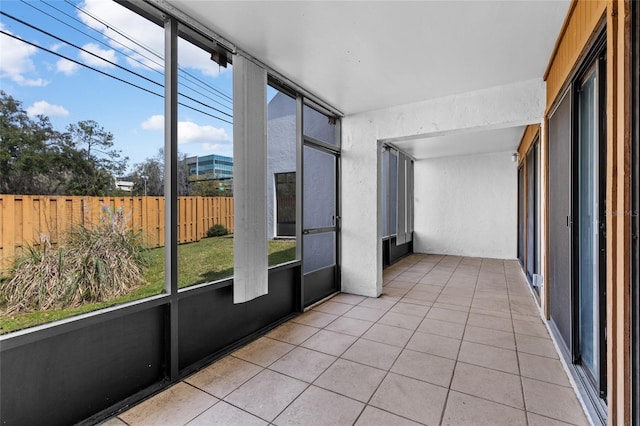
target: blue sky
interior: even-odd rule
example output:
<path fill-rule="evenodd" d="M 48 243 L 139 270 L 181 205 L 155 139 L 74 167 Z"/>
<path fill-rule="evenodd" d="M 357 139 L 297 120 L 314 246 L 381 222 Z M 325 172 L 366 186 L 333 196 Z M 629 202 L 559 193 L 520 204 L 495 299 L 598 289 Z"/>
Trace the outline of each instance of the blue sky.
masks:
<path fill-rule="evenodd" d="M 115 147 L 130 158 L 130 166 L 154 156 L 163 145 L 163 99 L 4 35 L 0 33 L 0 88 L 21 102 L 30 115 L 41 114 L 49 116 L 55 128 L 61 131 L 69 124 L 84 120 L 94 120 L 114 135 Z M 92 55 L 30 28 L 6 16 L 0 16 L 0 29 L 82 63 L 160 94 L 163 88 L 99 59 L 104 58 L 158 83 L 163 83 L 162 61 L 153 51 L 163 56 L 163 30 L 116 3 L 106 0 L 34 1 L 2 0 L 0 10 L 97 55 Z M 232 155 L 232 125 L 206 114 L 232 121 L 231 114 L 232 68 L 222 69 L 210 59 L 210 54 L 182 40 L 179 44 L 179 65 L 188 74 L 180 73 L 180 92 L 206 105 L 181 97 L 180 101 L 206 113 L 183 107 L 179 108 L 179 152 L 190 155 L 205 155 L 209 154 Z M 68 26 L 74 27 L 96 39 L 75 30 Z"/>

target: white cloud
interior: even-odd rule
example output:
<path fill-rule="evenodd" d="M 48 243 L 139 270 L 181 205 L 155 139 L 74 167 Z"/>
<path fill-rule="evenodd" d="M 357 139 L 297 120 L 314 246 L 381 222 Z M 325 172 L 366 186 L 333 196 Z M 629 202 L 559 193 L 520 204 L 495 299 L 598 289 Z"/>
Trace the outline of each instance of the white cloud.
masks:
<path fill-rule="evenodd" d="M 178 144 L 201 143 L 204 150 L 216 150 L 220 148 L 231 146 L 232 138 L 226 132 L 225 128 L 218 128 L 208 125 L 200 125 L 191 121 L 178 121 Z M 164 127 L 164 115 L 153 115 L 141 123 L 141 127 L 146 130 L 162 130 Z"/>
<path fill-rule="evenodd" d="M 31 86 L 36 87 L 45 86 L 49 83 L 41 78 L 30 78 L 26 75 L 32 74 L 36 72 L 36 68 L 31 58 L 36 54 L 37 50 L 34 46 L 31 46 L 3 34 L 0 34 L 0 77 L 9 79 L 22 86 Z M 0 28 L 9 33 L 13 34 L 5 28 L 1 23 Z"/>
<path fill-rule="evenodd" d="M 94 43 L 88 43 L 83 46 L 83 49 L 94 54 L 94 56 L 84 51 L 80 51 L 79 55 L 82 61 L 86 64 L 92 66 L 108 68 L 113 68 L 115 67 L 112 63 L 104 62 L 107 60 L 111 62 L 116 63 L 117 62 L 116 51 L 112 49 L 101 49 L 100 46 Z"/>
<path fill-rule="evenodd" d="M 153 115 L 141 124 L 141 127 L 146 130 L 162 130 L 164 127 L 164 116 L 162 115 Z"/>
<path fill-rule="evenodd" d="M 50 116 L 69 116 L 69 111 L 62 106 L 58 105 L 51 104 L 43 100 L 36 102 L 30 106 L 26 110 L 28 115 L 31 116 L 41 115 Z"/>
<path fill-rule="evenodd" d="M 80 67 L 79 65 L 66 59 L 60 59 L 56 64 L 56 69 L 57 71 L 69 76 L 69 75 L 73 75 Z"/>
<path fill-rule="evenodd" d="M 157 70 L 162 70 L 164 51 L 164 30 L 159 26 L 143 18 L 120 5 L 102 0 L 85 0 L 81 7 L 92 15 L 97 16 L 112 27 L 125 34 L 130 38 L 125 37 L 88 16 L 79 12 L 78 16 L 84 23 L 108 36 L 114 40 L 107 40 L 114 49 L 122 50 L 122 44 L 129 50 L 127 54 L 146 65 Z M 187 42 L 183 39 L 179 39 L 179 62 L 180 66 L 199 70 L 207 76 L 216 77 L 223 71 L 215 62 L 211 61 L 209 53 Z M 129 57 L 126 61 L 133 67 L 140 68 L 144 66 Z M 131 40 L 134 40 L 151 51 L 145 50 Z"/>
<path fill-rule="evenodd" d="M 226 133 L 225 129 L 207 125 L 202 126 L 192 122 L 186 121 L 178 122 L 178 142 L 182 144 L 191 143 L 224 143 L 229 144 L 231 141 L 231 137 Z"/>

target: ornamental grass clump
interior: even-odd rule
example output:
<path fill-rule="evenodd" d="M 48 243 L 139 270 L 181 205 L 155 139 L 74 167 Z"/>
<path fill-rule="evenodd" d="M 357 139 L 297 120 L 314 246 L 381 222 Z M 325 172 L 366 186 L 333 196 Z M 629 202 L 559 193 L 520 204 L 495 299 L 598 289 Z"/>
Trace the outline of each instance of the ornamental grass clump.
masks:
<path fill-rule="evenodd" d="M 115 210 L 105 206 L 102 211 L 99 223 L 92 226 L 75 226 L 68 231 L 60 247 L 54 248 L 45 236 L 41 237 L 42 243 L 37 247 L 30 247 L 16 260 L 11 278 L 0 284 L 0 301 L 4 302 L 4 309 L 6 314 L 73 307 L 88 303 L 107 301 L 127 294 L 142 283 L 143 277 L 144 260 L 142 256 L 144 249 L 139 234 L 130 229 L 122 209 Z"/>

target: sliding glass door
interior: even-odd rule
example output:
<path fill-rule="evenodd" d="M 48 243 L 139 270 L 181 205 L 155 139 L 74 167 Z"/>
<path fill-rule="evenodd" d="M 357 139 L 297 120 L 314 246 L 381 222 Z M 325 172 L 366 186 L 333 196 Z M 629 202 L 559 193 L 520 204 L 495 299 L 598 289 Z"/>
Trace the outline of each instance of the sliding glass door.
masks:
<path fill-rule="evenodd" d="M 599 186 L 600 179 L 599 128 L 598 96 L 599 77 L 596 63 L 586 74 L 577 87 L 577 213 L 576 247 L 577 289 L 577 347 L 581 364 L 598 388 L 600 388 L 600 370 L 606 366 L 601 363 L 601 323 L 604 319 L 604 311 L 600 308 L 602 295 L 600 273 L 600 236 L 604 229 L 604 217 L 601 217 L 601 203 L 605 200 Z"/>

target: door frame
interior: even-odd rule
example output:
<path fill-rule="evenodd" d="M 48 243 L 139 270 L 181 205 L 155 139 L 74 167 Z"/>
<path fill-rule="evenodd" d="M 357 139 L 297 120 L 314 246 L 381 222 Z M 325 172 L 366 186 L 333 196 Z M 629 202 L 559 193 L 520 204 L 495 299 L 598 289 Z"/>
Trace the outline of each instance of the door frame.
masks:
<path fill-rule="evenodd" d="M 301 226 L 302 254 L 304 253 L 304 236 L 316 234 L 335 232 L 335 264 L 304 274 L 304 254 L 302 259 L 303 263 L 302 292 L 302 303 L 303 309 L 316 303 L 340 291 L 341 287 L 341 238 L 340 234 L 341 202 L 341 193 L 340 120 L 314 104 L 304 101 L 303 105 L 316 110 L 336 120 L 336 133 L 337 143 L 333 145 L 319 140 L 305 134 L 302 125 L 302 140 L 301 159 L 303 172 L 300 177 L 301 187 L 301 199 L 304 200 L 304 148 L 310 148 L 334 156 L 335 160 L 335 212 L 332 226 L 313 228 L 306 228 L 304 222 L 304 203 L 302 203 Z M 300 108 L 302 114 L 304 114 L 304 108 Z M 300 121 L 304 123 L 303 116 Z"/>

